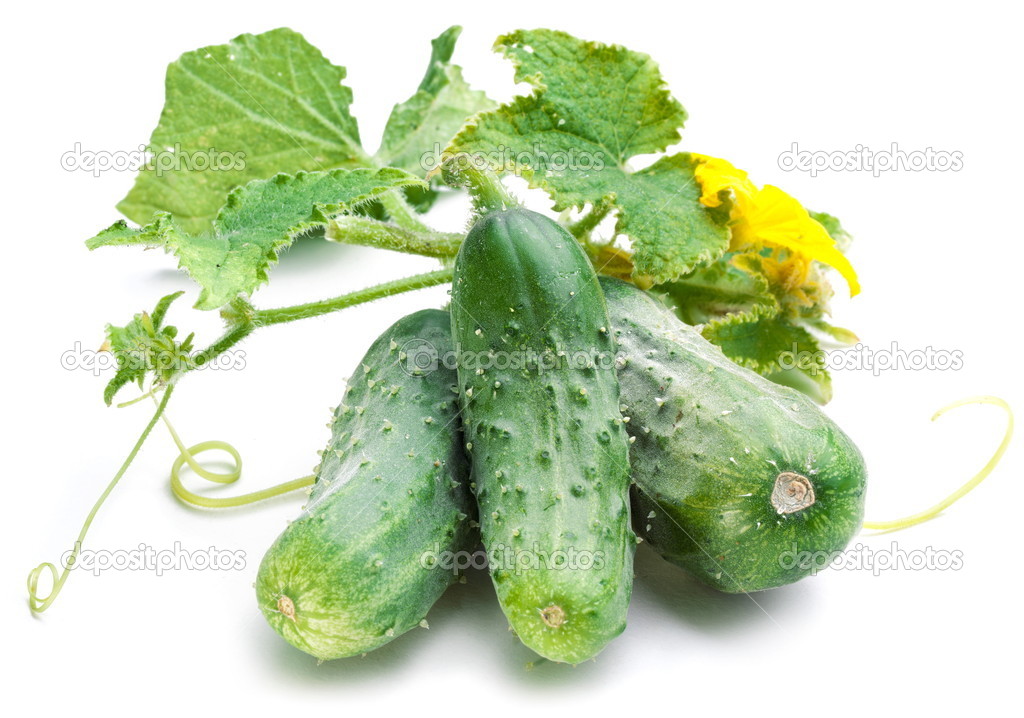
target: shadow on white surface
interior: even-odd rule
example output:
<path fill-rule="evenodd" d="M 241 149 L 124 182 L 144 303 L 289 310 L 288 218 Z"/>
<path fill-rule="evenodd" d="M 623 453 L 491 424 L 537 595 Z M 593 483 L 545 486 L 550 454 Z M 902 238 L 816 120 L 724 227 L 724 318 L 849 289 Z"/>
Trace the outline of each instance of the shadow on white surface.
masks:
<path fill-rule="evenodd" d="M 635 566 L 634 601 L 652 604 L 675 620 L 705 634 L 731 634 L 745 630 L 755 624 L 771 624 L 801 610 L 801 604 L 809 600 L 813 591 L 806 590 L 806 585 L 815 579 L 806 579 L 802 583 L 749 594 L 733 594 L 723 593 L 709 587 L 659 556 L 647 544 L 641 544 L 636 553 Z"/>
<path fill-rule="evenodd" d="M 775 621 L 800 612 L 812 593 L 788 587 L 751 595 L 724 594 L 705 586 L 642 545 L 637 553 L 633 604 L 626 635 L 613 643 L 595 660 L 572 666 L 541 660 L 510 633 L 486 571 L 470 570 L 465 584 L 454 584 L 429 612 L 430 630 L 413 630 L 365 656 L 328 661 L 318 665 L 316 660 L 287 644 L 265 624 L 255 634 L 257 644 L 254 648 L 276 676 L 297 686 L 361 686 L 380 680 L 390 680 L 405 667 L 442 661 L 449 655 L 454 669 L 465 668 L 466 655 L 472 655 L 472 664 L 490 664 L 507 681 L 537 690 L 554 691 L 573 690 L 607 681 L 622 659 L 619 652 L 629 652 L 628 638 L 632 631 L 650 633 L 650 622 L 673 627 L 673 632 L 696 632 L 713 636 L 741 634 L 757 626 L 773 633 Z"/>

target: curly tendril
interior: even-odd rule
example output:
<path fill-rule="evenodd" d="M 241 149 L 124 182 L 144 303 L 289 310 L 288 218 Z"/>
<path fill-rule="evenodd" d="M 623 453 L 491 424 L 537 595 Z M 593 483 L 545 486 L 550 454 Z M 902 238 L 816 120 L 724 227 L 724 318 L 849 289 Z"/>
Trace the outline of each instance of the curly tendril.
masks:
<path fill-rule="evenodd" d="M 181 469 L 186 465 L 198 476 L 214 483 L 227 484 L 233 483 L 241 477 L 242 467 L 242 459 L 238 450 L 228 442 L 215 440 L 205 441 L 186 448 L 167 416 L 163 414 L 162 419 L 179 451 L 179 455 L 172 464 L 170 475 L 170 483 L 172 491 L 179 500 L 190 505 L 205 508 L 230 508 L 251 504 L 311 486 L 314 482 L 316 476 L 311 475 L 279 484 L 265 489 L 238 496 L 222 498 L 205 496 L 191 491 L 185 487 L 180 478 Z M 198 454 L 214 450 L 223 451 L 231 456 L 234 462 L 233 468 L 224 472 L 215 472 L 203 467 L 195 458 Z"/>
<path fill-rule="evenodd" d="M 164 390 L 155 412 L 119 469 L 95 503 L 87 516 L 68 559 L 64 563 L 64 571 L 59 573 L 55 565 L 49 562 L 41 563 L 29 573 L 27 581 L 30 610 L 35 613 L 41 613 L 50 607 L 61 591 L 80 553 L 82 544 L 95 517 L 106 500 L 123 476 L 162 415 L 166 407 L 173 390 L 173 385 L 168 385 Z M 52 584 L 50 592 L 44 597 L 39 597 L 39 578 L 47 569 L 50 573 Z M 151 391 L 148 395 L 156 399 Z"/>
<path fill-rule="evenodd" d="M 1006 412 L 1007 422 L 1003 438 L 996 451 L 980 471 L 962 486 L 937 504 L 921 512 L 895 520 L 880 522 L 864 522 L 863 528 L 881 531 L 892 531 L 907 528 L 924 522 L 933 518 L 960 499 L 980 484 L 996 467 L 1006 451 L 1012 438 L 1014 423 L 1013 413 L 1008 403 L 999 397 L 991 396 L 979 396 L 956 401 L 937 411 L 932 417 L 932 422 L 952 409 L 971 404 L 988 404 L 998 406 Z"/>
<path fill-rule="evenodd" d="M 52 605 L 64 586 L 80 554 L 84 540 L 96 515 L 134 460 L 158 421 L 162 419 L 179 451 L 179 455 L 172 465 L 170 482 L 173 493 L 184 503 L 205 508 L 227 508 L 250 504 L 311 486 L 315 480 L 315 476 L 307 476 L 244 495 L 226 498 L 207 497 L 186 489 L 180 478 L 181 469 L 186 465 L 200 477 L 216 483 L 227 484 L 237 481 L 241 475 L 242 461 L 240 453 L 231 444 L 221 441 L 206 441 L 186 448 L 164 412 L 173 390 L 173 384 L 162 389 L 162 396 L 158 401 L 156 388 L 118 406 L 129 406 L 150 397 L 156 404 L 156 410 L 119 469 L 95 503 L 87 516 L 71 551 L 63 564 L 63 571 L 59 571 L 56 565 L 50 562 L 43 562 L 30 571 L 27 580 L 30 610 L 34 613 L 42 613 Z M 203 467 L 195 458 L 199 454 L 212 450 L 220 450 L 230 455 L 234 461 L 233 469 L 225 472 L 215 472 Z M 52 582 L 50 592 L 45 596 L 40 595 L 40 579 L 48 571 Z"/>

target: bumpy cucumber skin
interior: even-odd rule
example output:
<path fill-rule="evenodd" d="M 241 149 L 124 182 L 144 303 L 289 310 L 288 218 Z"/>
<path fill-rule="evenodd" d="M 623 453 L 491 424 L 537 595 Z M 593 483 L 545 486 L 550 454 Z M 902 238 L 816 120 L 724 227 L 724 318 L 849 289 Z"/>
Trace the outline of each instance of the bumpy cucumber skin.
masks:
<path fill-rule="evenodd" d="M 460 358 L 458 369 L 465 430 L 485 547 L 492 556 L 491 575 L 498 597 L 513 630 L 526 646 L 550 660 L 577 663 L 591 658 L 624 629 L 632 582 L 632 562 L 636 542 L 628 515 L 628 439 L 621 416 L 608 314 L 594 271 L 578 243 L 551 219 L 524 209 L 516 208 L 481 216 L 464 240 L 456 263 L 451 306 L 453 333 Z M 526 350 L 555 353 L 597 350 L 608 361 L 587 366 L 565 365 L 545 371 L 513 365 L 509 368 L 479 367 L 466 357 L 505 356 Z M 544 557 L 557 561 L 571 552 L 580 559 L 569 568 L 550 568 Z M 518 572 L 502 561 L 530 561 L 535 556 L 541 560 Z"/>
<path fill-rule="evenodd" d="M 622 281 L 601 277 L 621 356 L 619 377 L 629 432 L 635 439 L 630 451 L 635 485 L 632 497 L 633 528 L 661 555 L 713 587 L 726 592 L 750 592 L 793 583 L 826 563 L 800 562 L 800 552 L 842 551 L 862 525 L 867 474 L 862 455 L 850 439 L 802 393 L 772 383 L 738 366 L 644 291 Z M 808 507 L 781 514 L 771 502 L 776 480 L 782 472 L 795 472 L 812 483 L 815 500 Z"/>
<path fill-rule="evenodd" d="M 256 585 L 259 607 L 272 627 L 292 645 L 323 660 L 366 653 L 418 625 L 454 578 L 452 571 L 427 566 L 438 551 L 472 550 L 478 537 L 470 527 L 475 508 L 468 486 L 468 465 L 462 446 L 455 371 L 441 366 L 413 377 L 407 371 L 409 359 L 401 350 L 409 342 L 429 342 L 440 354 L 452 348 L 449 313 L 426 309 L 399 320 L 374 342 L 351 379 L 341 405 L 334 412 L 331 442 L 324 451 L 311 496 L 301 516 L 290 524 L 267 552 L 259 569 Z"/>

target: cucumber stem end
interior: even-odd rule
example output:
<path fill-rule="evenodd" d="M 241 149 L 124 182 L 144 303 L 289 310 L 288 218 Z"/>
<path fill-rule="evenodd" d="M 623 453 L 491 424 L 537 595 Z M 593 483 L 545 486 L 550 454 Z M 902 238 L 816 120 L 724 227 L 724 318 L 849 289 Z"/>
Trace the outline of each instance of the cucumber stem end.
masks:
<path fill-rule="evenodd" d="M 293 622 L 295 622 L 295 618 L 296 612 L 295 605 L 291 598 L 282 594 L 277 601 L 277 608 L 280 613 Z"/>
<path fill-rule="evenodd" d="M 564 609 L 557 605 L 552 605 L 540 610 L 541 619 L 545 625 L 551 628 L 558 628 L 566 622 L 566 615 Z"/>
<path fill-rule="evenodd" d="M 816 502 L 813 484 L 808 478 L 795 472 L 786 471 L 777 475 L 771 498 L 772 505 L 779 514 L 791 514 L 807 508 Z"/>

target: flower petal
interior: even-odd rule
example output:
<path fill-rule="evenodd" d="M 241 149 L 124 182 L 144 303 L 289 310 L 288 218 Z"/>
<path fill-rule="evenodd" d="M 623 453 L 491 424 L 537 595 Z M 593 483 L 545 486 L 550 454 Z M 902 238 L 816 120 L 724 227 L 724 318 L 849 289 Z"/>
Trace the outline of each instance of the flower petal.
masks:
<path fill-rule="evenodd" d="M 744 230 L 749 238 L 787 248 L 792 251 L 828 265 L 839 271 L 849 286 L 852 297 L 860 292 L 859 280 L 851 263 L 839 250 L 835 242 L 822 225 L 812 218 L 796 199 L 775 186 L 766 185 L 755 194 L 743 214 Z"/>

